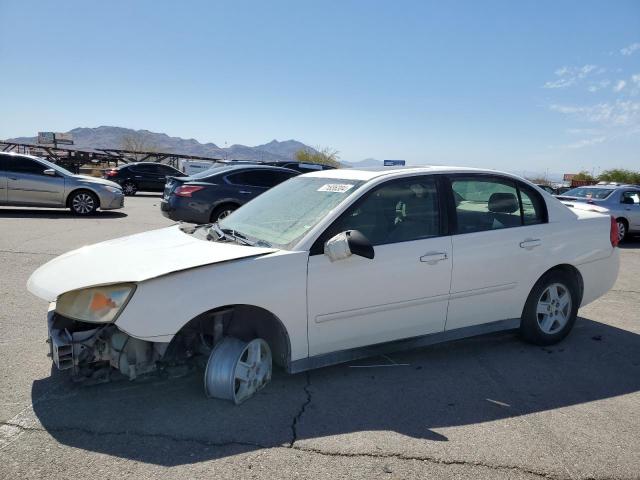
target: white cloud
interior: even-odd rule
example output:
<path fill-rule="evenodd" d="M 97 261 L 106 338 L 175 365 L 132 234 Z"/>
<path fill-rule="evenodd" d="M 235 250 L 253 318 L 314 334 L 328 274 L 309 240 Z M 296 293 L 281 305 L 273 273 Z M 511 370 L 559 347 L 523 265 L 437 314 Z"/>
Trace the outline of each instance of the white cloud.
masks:
<path fill-rule="evenodd" d="M 638 127 L 640 124 L 640 102 L 618 100 L 612 103 L 607 102 L 594 105 L 582 106 L 563 105 L 555 104 L 550 106 L 550 109 L 565 115 L 572 116 L 581 121 L 599 124 L 606 127 Z"/>
<path fill-rule="evenodd" d="M 640 43 L 635 43 L 631 44 L 621 49 L 620 52 L 622 55 L 627 56 L 631 55 L 636 51 L 640 49 Z"/>
<path fill-rule="evenodd" d="M 595 65 L 588 64 L 581 67 L 564 66 L 556 70 L 554 73 L 559 78 L 553 81 L 549 81 L 544 84 L 543 88 L 554 89 L 568 87 L 589 76 L 598 67 Z M 602 68 L 595 73 L 602 73 L 606 70 L 602 69 Z"/>
<path fill-rule="evenodd" d="M 632 82 L 636 84 L 640 84 L 640 73 L 632 75 L 631 80 Z"/>
<path fill-rule="evenodd" d="M 626 85 L 626 81 L 622 80 L 619 80 L 616 84 L 613 89 L 615 92 L 619 92 L 623 90 Z"/>
<path fill-rule="evenodd" d="M 588 91 L 593 93 L 604 88 L 608 87 L 611 83 L 610 80 L 603 80 L 601 81 L 596 83 L 592 83 L 587 89 Z"/>
<path fill-rule="evenodd" d="M 608 139 L 604 136 L 599 136 L 601 137 L 596 137 L 584 139 L 577 142 L 566 145 L 565 144 L 565 148 L 572 149 L 576 149 L 583 148 L 591 146 L 605 142 Z"/>

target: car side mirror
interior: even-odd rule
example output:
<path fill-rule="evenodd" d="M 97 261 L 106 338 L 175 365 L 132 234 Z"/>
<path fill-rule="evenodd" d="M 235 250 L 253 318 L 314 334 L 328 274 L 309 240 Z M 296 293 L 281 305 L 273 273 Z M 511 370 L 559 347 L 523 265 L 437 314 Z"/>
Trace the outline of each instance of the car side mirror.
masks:
<path fill-rule="evenodd" d="M 56 176 L 56 171 L 53 169 L 45 169 L 43 172 L 44 175 L 52 176 Z"/>
<path fill-rule="evenodd" d="M 623 204 L 627 204 L 631 205 L 635 204 L 633 198 L 629 197 L 624 197 L 622 202 Z"/>
<path fill-rule="evenodd" d="M 338 234 L 330 239 L 325 243 L 324 252 L 332 262 L 337 260 L 341 260 L 347 258 L 352 255 L 356 255 L 373 260 L 375 253 L 373 247 L 367 237 L 357 230 L 349 230 Z"/>

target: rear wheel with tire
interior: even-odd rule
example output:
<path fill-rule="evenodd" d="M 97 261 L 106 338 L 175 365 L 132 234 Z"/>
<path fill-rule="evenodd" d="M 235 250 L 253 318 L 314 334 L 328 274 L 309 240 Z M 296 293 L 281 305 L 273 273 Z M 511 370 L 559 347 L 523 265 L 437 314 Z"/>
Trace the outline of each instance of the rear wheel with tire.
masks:
<path fill-rule="evenodd" d="M 72 212 L 78 215 L 89 215 L 94 213 L 97 209 L 99 205 L 99 201 L 95 194 L 87 191 L 80 191 L 73 193 L 69 201 L 69 206 Z"/>
<path fill-rule="evenodd" d="M 218 222 L 226 217 L 235 211 L 238 207 L 233 204 L 225 204 L 227 205 L 222 205 L 215 208 L 212 213 L 210 219 L 212 223 Z"/>
<path fill-rule="evenodd" d="M 550 345 L 561 341 L 571 330 L 575 322 L 580 301 L 579 294 L 579 288 L 575 277 L 566 271 L 555 270 L 544 274 L 535 285 L 530 293 L 524 308 L 521 320 L 520 333 L 525 340 L 538 345 Z"/>
<path fill-rule="evenodd" d="M 621 242 L 624 240 L 628 233 L 628 227 L 627 222 L 623 219 L 617 219 L 616 222 L 617 227 L 618 241 Z"/>
<path fill-rule="evenodd" d="M 137 190 L 137 185 L 133 182 L 131 181 L 127 181 L 122 184 L 123 192 L 126 196 L 132 196 L 136 194 Z"/>
<path fill-rule="evenodd" d="M 272 354 L 267 342 L 260 338 L 253 339 L 248 343 L 233 337 L 225 337 L 216 345 L 211 353 L 205 370 L 204 381 L 206 396 L 232 401 L 236 404 L 240 404 L 254 395 L 270 381 L 272 372 Z"/>

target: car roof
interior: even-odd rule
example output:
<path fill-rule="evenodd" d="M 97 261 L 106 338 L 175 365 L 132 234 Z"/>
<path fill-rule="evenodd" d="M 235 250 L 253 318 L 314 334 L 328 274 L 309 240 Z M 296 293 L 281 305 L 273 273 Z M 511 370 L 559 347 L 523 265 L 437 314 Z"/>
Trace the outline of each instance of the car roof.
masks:
<path fill-rule="evenodd" d="M 299 176 L 300 172 L 289 168 L 279 167 L 268 165 L 247 164 L 237 165 L 231 165 L 223 164 L 210 167 L 208 169 L 197 172 L 197 175 L 203 175 L 203 178 L 207 178 L 203 174 L 209 172 L 211 176 L 231 173 L 246 170 L 262 170 L 277 171 L 295 174 Z"/>
<path fill-rule="evenodd" d="M 608 190 L 615 190 L 621 188 L 627 189 L 629 188 L 636 189 L 640 189 L 640 186 L 631 184 L 602 184 L 600 185 L 587 185 L 572 187 L 572 189 L 583 188 L 597 189 Z"/>
<path fill-rule="evenodd" d="M 512 177 L 517 177 L 512 174 L 495 170 L 467 167 L 463 167 L 436 165 L 425 166 L 405 167 L 380 167 L 360 169 L 337 169 L 316 171 L 304 174 L 305 177 L 315 177 L 367 181 L 382 177 L 399 177 L 420 174 L 445 173 L 476 173 L 505 175 Z"/>
<path fill-rule="evenodd" d="M 139 162 L 130 162 L 119 166 L 118 168 L 122 168 L 131 166 L 148 165 L 162 165 L 170 167 L 175 169 L 176 168 L 171 165 L 167 165 L 169 164 L 158 162 L 146 162 L 143 161 Z"/>

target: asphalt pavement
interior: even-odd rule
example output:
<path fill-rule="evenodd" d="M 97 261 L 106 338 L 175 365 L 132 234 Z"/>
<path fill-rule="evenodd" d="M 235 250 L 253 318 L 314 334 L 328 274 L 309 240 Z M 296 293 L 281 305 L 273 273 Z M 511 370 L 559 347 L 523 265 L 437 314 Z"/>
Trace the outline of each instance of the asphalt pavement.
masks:
<path fill-rule="evenodd" d="M 26 280 L 37 267 L 60 254 L 87 244 L 173 224 L 159 214 L 159 197 L 145 194 L 126 199 L 125 209 L 82 218 L 57 210 L 0 208 L 0 478 L 312 478 L 609 479 L 640 479 L 640 240 L 628 242 L 621 249 L 622 268 L 614 290 L 582 310 L 572 334 L 560 344 L 545 348 L 526 344 L 510 333 L 487 336 L 291 375 L 276 370 L 272 384 L 242 406 L 205 398 L 200 374 L 181 378 L 123 381 L 89 387 L 76 386 L 65 375 L 52 369 L 47 353 L 45 312 L 48 305 L 25 291 Z"/>

